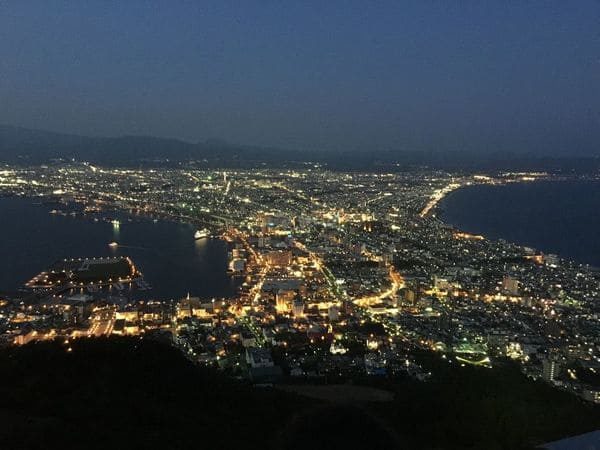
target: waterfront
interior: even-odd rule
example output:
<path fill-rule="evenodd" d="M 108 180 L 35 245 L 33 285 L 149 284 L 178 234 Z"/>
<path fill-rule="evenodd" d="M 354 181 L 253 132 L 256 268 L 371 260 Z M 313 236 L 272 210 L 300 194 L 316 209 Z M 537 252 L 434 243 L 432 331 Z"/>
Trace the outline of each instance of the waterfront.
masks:
<path fill-rule="evenodd" d="M 517 183 L 505 185 L 478 185 L 465 187 L 451 193 L 441 202 L 439 217 L 447 223 L 467 232 L 482 234 L 491 239 L 502 239 L 532 247 L 547 253 L 551 253 L 583 263 L 600 266 L 600 216 L 596 213 L 600 208 L 600 182 L 592 181 L 558 181 L 552 182 L 542 181 L 531 183 Z"/>
<path fill-rule="evenodd" d="M 542 176 L 535 173 L 490 176 L 429 172 L 405 172 L 394 174 L 340 173 L 317 169 L 231 171 L 179 168 L 127 170 L 76 163 L 50 167 L 9 167 L 0 174 L 0 192 L 18 212 L 4 213 L 5 247 L 13 234 L 19 238 L 12 248 L 1 249 L 29 269 L 15 279 L 21 283 L 59 258 L 127 255 L 161 295 L 133 285 L 131 295 L 128 282 L 115 281 L 111 268 L 109 293 L 95 292 L 92 298 L 32 299 L 8 295 L 0 305 L 1 341 L 18 345 L 60 337 L 64 342 L 91 336 L 163 336 L 193 361 L 257 383 L 274 383 L 283 376 L 341 381 L 361 376 L 407 376 L 423 382 L 440 375 L 440 367 L 430 365 L 431 358 L 460 367 L 471 365 L 497 368 L 508 356 L 530 377 L 556 385 L 589 401 L 600 401 L 600 394 L 587 366 L 600 371 L 600 359 L 589 342 L 598 342 L 597 314 L 600 295 L 600 272 L 552 256 L 531 258 L 528 250 L 507 241 L 483 239 L 451 229 L 433 216 L 454 187 L 483 184 L 539 189 Z M 573 197 L 589 200 L 590 186 L 570 190 L 557 177 L 543 176 L 556 181 L 555 188 L 566 190 L 560 202 L 554 194 L 537 213 L 545 220 L 573 210 Z M 227 245 L 231 247 L 231 268 L 244 280 L 231 298 L 213 302 L 205 289 L 220 278 L 232 285 L 225 271 Z M 483 196 L 480 208 L 490 207 L 495 221 L 514 220 L 498 206 L 514 207 L 515 199 L 495 200 Z M 221 245 L 220 253 L 210 258 L 208 271 L 189 271 L 205 245 Z M 220 226 L 223 241 L 194 241 L 195 228 Z M 540 207 L 540 199 L 550 194 L 535 191 L 523 200 L 526 205 Z M 194 227 L 160 221 L 167 216 L 194 223 Z M 114 210 L 143 212 L 144 217 L 115 215 Z M 45 273 L 31 289 L 55 278 Z M 180 297 L 177 302 L 138 301 Z M 470 200 L 464 210 L 474 212 L 478 206 Z M 19 264 L 8 261 L 4 267 L 7 272 Z M 52 255 L 45 260 L 30 262 L 39 255 Z M 562 365 L 558 374 L 546 369 Z M 258 359 L 268 366 L 253 367 Z M 537 244 L 511 239 L 551 251 Z M 94 292 L 94 286 L 76 286 Z"/>
<path fill-rule="evenodd" d="M 143 294 L 148 298 L 164 299 L 179 298 L 189 293 L 202 297 L 228 297 L 235 293 L 235 281 L 227 275 L 227 247 L 225 242 L 215 239 L 194 240 L 194 228 L 190 225 L 164 221 L 155 222 L 139 217 L 119 216 L 120 226 L 101 220 L 104 215 L 71 215 L 48 214 L 55 206 L 33 204 L 34 200 L 14 197 L 0 199 L 0 214 L 2 218 L 2 238 L 0 242 L 0 251 L 3 256 L 0 265 L 0 292 L 15 291 L 36 274 L 63 258 L 129 256 L 143 273 L 146 280 L 153 288 Z M 109 247 L 109 242 L 119 242 L 119 247 Z M 94 217 L 100 219 L 96 223 Z"/>

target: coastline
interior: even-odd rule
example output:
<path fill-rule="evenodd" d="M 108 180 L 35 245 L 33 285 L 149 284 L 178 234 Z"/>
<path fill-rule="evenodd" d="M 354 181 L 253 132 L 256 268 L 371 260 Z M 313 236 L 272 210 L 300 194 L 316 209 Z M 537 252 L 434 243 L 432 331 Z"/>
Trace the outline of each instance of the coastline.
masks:
<path fill-rule="evenodd" d="M 560 250 L 560 242 L 564 247 L 564 242 L 558 237 L 568 235 L 568 233 L 561 233 L 557 230 L 555 234 L 557 243 L 553 245 L 559 249 L 553 248 L 552 242 L 540 243 L 532 231 L 538 228 L 539 223 L 528 223 L 523 226 L 514 226 L 510 229 L 527 230 L 530 237 L 516 239 L 500 227 L 496 232 L 492 232 L 484 226 L 468 226 L 464 223 L 449 221 L 446 207 L 449 194 L 457 193 L 468 188 L 505 188 L 513 186 L 523 187 L 527 185 L 534 185 L 538 188 L 542 183 L 553 187 L 559 183 L 570 183 L 574 186 L 579 184 L 583 185 L 589 183 L 600 183 L 600 179 L 584 177 L 545 177 L 534 180 L 512 181 L 476 182 L 472 180 L 462 183 L 457 187 L 447 191 L 435 201 L 434 205 L 428 209 L 426 217 L 436 221 L 440 224 L 454 230 L 459 234 L 484 239 L 491 241 L 503 240 L 519 247 L 534 249 L 536 253 L 548 255 L 555 255 L 561 260 L 594 269 L 600 266 L 597 262 L 590 261 L 591 257 L 575 257 Z M 514 201 L 515 208 L 519 210 L 519 200 L 517 196 Z M 560 217 L 569 218 L 563 212 Z M 593 234 L 588 233 L 586 240 Z M 547 239 L 547 235 L 543 236 Z"/>
<path fill-rule="evenodd" d="M 19 227 L 13 219 L 9 232 L 14 236 L 5 242 L 5 250 L 18 258 L 10 269 L 1 289 L 6 294 L 15 294 L 34 276 L 47 269 L 57 261 L 66 258 L 84 258 L 122 256 L 130 256 L 143 270 L 145 277 L 153 287 L 148 292 L 150 297 L 167 300 L 189 291 L 203 297 L 227 297 L 233 294 L 235 287 L 231 287 L 231 278 L 223 268 L 223 278 L 212 269 L 206 272 L 206 261 L 218 253 L 220 259 L 219 241 L 227 245 L 222 239 L 213 238 L 214 243 L 206 244 L 194 243 L 194 233 L 197 225 L 173 216 L 164 215 L 159 218 L 143 212 L 139 213 L 113 205 L 107 205 L 98 211 L 84 213 L 85 204 L 78 202 L 55 202 L 40 203 L 40 196 L 4 196 L 0 200 L 15 201 L 16 210 L 28 210 L 31 221 L 40 224 L 33 233 L 32 227 Z M 39 243 L 36 249 L 31 251 L 21 250 L 21 245 L 38 229 L 47 230 L 48 226 L 60 236 L 51 243 Z M 171 295 L 164 281 L 173 275 L 177 280 L 177 285 L 186 286 L 180 293 L 178 288 Z M 171 275 L 164 275 L 161 264 L 157 262 L 159 257 L 165 257 L 170 261 L 167 272 Z M 186 247 L 181 257 L 176 257 L 173 249 Z M 62 208 L 62 214 L 50 214 L 53 207 Z M 110 227 L 111 219 L 118 219 L 121 225 Z M 119 246 L 110 246 L 111 241 L 119 241 Z M 198 280 L 219 280 L 208 283 Z M 47 234 L 43 230 L 42 238 Z M 73 232 L 72 237 L 65 236 Z M 59 258 L 53 258 L 56 252 Z M 14 209 L 9 205 L 8 210 Z"/>

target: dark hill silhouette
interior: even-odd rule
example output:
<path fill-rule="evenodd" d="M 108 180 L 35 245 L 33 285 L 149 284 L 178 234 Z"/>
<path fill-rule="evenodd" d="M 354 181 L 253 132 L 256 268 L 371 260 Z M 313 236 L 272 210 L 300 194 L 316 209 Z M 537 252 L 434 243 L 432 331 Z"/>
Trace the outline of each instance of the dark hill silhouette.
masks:
<path fill-rule="evenodd" d="M 2 449 L 142 449 L 275 449 L 296 448 L 296 442 L 314 442 L 313 449 L 325 448 L 321 444 L 354 434 L 346 425 L 359 426 L 369 418 L 357 408 L 349 407 L 328 409 L 324 418 L 317 402 L 268 388 L 254 388 L 209 370 L 203 370 L 193 365 L 175 348 L 152 340 L 135 338 L 75 340 L 67 345 L 61 342 L 41 343 L 0 351 L 0 372 L 2 379 L 0 390 L 0 445 Z M 333 427 L 329 430 L 315 428 L 322 435 L 296 436 L 303 428 L 288 427 L 288 423 L 296 417 L 316 418 L 320 415 Z M 395 448 L 389 436 L 375 424 L 372 429 L 361 432 L 359 442 L 369 441 L 369 449 Z"/>
<path fill-rule="evenodd" d="M 156 159 L 171 159 L 181 161 L 192 159 L 233 160 L 242 157 L 248 159 L 273 157 L 275 150 L 252 147 L 233 146 L 222 141 L 212 140 L 200 143 L 190 143 L 175 139 L 140 136 L 102 137 L 90 137 L 57 133 L 10 126 L 0 125 L 0 159 L 6 162 L 36 163 L 49 161 L 53 159 L 74 159 L 106 164 L 127 164 Z"/>
<path fill-rule="evenodd" d="M 111 338 L 39 343 L 0 350 L 0 449 L 16 449 L 204 449 L 366 449 L 534 448 L 538 444 L 596 429 L 600 423 L 600 408 L 582 402 L 570 394 L 556 390 L 543 383 L 529 381 L 512 366 L 489 369 L 453 368 L 435 356 L 430 362 L 435 377 L 424 384 L 408 379 L 387 380 L 370 378 L 361 381 L 396 392 L 393 402 L 352 404 L 317 401 L 271 388 L 255 388 L 214 371 L 193 366 L 176 348 L 149 339 L 129 338 Z"/>
<path fill-rule="evenodd" d="M 596 156 L 582 157 L 564 157 L 500 153 L 449 151 L 441 149 L 435 151 L 387 150 L 376 150 L 366 148 L 361 151 L 296 151 L 273 148 L 230 144 L 224 141 L 215 139 L 194 143 L 174 139 L 146 136 L 90 137 L 44 131 L 5 125 L 0 125 L 0 162 L 10 163 L 33 164 L 47 163 L 55 159 L 72 159 L 106 165 L 151 165 L 158 166 L 191 161 L 203 161 L 205 167 L 253 167 L 263 163 L 276 166 L 295 164 L 301 162 L 314 162 L 324 164 L 333 169 L 346 170 L 396 171 L 422 166 L 452 170 L 539 170 L 555 172 L 593 172 L 600 169 L 600 158 Z"/>

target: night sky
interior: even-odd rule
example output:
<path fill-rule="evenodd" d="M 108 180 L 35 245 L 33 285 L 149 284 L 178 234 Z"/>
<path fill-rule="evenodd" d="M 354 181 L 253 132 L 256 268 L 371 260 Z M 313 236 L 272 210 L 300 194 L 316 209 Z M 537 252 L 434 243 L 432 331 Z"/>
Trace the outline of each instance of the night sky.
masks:
<path fill-rule="evenodd" d="M 234 143 L 312 150 L 357 150 L 512 152 L 534 154 L 600 154 L 600 1 L 590 1 L 322 1 L 100 1 L 0 0 L 0 123 L 63 132 L 101 136 L 133 134 L 173 137 L 194 141 L 217 138 Z"/>

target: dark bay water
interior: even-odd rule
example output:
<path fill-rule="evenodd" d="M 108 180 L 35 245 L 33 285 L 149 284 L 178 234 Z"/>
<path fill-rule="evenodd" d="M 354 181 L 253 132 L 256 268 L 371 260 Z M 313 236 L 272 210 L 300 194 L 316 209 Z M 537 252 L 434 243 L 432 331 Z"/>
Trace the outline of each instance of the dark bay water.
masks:
<path fill-rule="evenodd" d="M 466 231 L 481 234 L 493 239 L 501 238 L 538 249 L 546 253 L 555 253 L 562 257 L 600 267 L 600 182 L 588 181 L 559 181 L 511 184 L 503 186 L 470 186 L 451 193 L 441 204 L 442 209 L 440 216 L 445 222 Z"/>
<path fill-rule="evenodd" d="M 14 291 L 35 275 L 59 259 L 87 257 L 130 256 L 152 286 L 152 290 L 143 292 L 145 298 L 163 299 L 180 298 L 189 292 L 193 295 L 203 297 L 225 297 L 235 294 L 235 281 L 226 273 L 227 263 L 227 244 L 217 239 L 194 240 L 194 228 L 189 225 L 165 221 L 155 223 L 149 219 L 135 218 L 130 223 L 125 216 L 119 215 L 121 224 L 118 228 L 104 221 L 94 222 L 91 216 L 80 216 L 74 217 L 48 214 L 52 206 L 34 204 L 31 199 L 15 198 L 1 198 L 0 206 L 0 291 Z M 114 240 L 121 245 L 117 248 L 111 248 L 107 245 Z"/>

